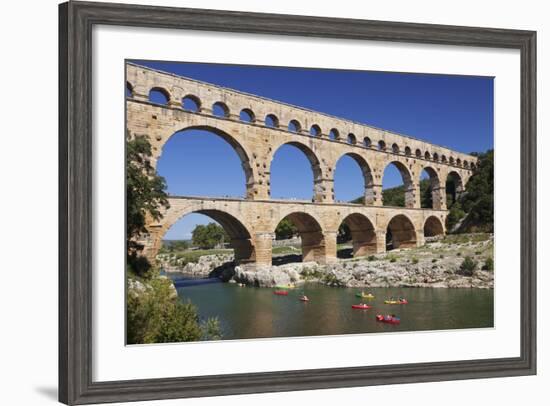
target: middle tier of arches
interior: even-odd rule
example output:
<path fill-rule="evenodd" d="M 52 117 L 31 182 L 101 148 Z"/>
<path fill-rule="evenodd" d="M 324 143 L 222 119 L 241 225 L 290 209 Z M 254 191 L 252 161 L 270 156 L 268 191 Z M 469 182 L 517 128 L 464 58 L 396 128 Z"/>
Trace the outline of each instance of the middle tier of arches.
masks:
<path fill-rule="evenodd" d="M 312 201 L 316 203 L 334 203 L 334 177 L 336 165 L 345 156 L 352 158 L 360 168 L 363 176 L 364 189 L 363 196 L 366 205 L 382 206 L 382 180 L 385 168 L 393 164 L 402 176 L 405 194 L 405 208 L 421 208 L 420 195 L 420 177 L 423 170 L 429 175 L 430 181 L 432 208 L 438 210 L 446 210 L 445 186 L 449 176 L 456 185 L 456 192 L 461 193 L 471 171 L 458 169 L 412 157 L 381 151 L 360 148 L 340 143 L 320 143 L 315 138 L 244 122 L 238 122 L 211 115 L 193 114 L 180 109 L 171 109 L 148 103 L 127 101 L 129 136 L 146 135 L 153 145 L 153 165 L 155 166 L 163 151 L 164 145 L 175 134 L 182 131 L 195 129 L 208 131 L 222 138 L 235 150 L 242 164 L 246 181 L 246 199 L 263 200 L 271 198 L 271 167 L 276 152 L 285 145 L 290 145 L 298 149 L 308 158 L 313 174 L 313 194 Z"/>

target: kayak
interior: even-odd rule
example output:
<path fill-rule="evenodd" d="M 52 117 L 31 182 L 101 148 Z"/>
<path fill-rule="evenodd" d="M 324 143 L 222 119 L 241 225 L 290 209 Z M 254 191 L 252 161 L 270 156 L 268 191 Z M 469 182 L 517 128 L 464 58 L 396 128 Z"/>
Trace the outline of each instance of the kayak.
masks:
<path fill-rule="evenodd" d="M 362 309 L 364 310 L 372 308 L 372 306 L 365 304 L 357 304 L 355 305 L 351 305 L 352 309 Z"/>
<path fill-rule="evenodd" d="M 374 299 L 374 295 L 373 295 L 369 293 L 370 294 L 357 293 L 355 296 L 357 297 L 370 299 Z"/>
<path fill-rule="evenodd" d="M 398 324 L 400 323 L 400 319 L 397 317 L 390 316 L 376 315 L 376 319 L 377 321 L 386 323 L 391 324 Z"/>
<path fill-rule="evenodd" d="M 305 297 L 307 296 L 303 296 L 299 298 L 299 300 L 305 302 L 309 302 L 309 298 Z"/>
<path fill-rule="evenodd" d="M 277 290 L 279 291 L 274 291 L 275 296 L 276 295 L 280 295 L 287 296 L 288 294 L 288 292 L 287 291 L 283 291 Z"/>
<path fill-rule="evenodd" d="M 408 304 L 408 301 L 405 299 L 401 300 L 385 300 L 384 302 L 385 304 L 396 305 Z"/>

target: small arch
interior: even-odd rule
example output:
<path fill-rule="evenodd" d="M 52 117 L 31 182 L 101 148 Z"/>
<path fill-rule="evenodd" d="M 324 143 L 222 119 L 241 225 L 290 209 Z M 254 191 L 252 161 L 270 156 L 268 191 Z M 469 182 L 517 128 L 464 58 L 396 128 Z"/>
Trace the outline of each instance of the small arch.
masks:
<path fill-rule="evenodd" d="M 274 232 L 278 225 L 284 220 L 289 221 L 296 229 L 301 241 L 302 256 L 293 255 L 282 257 L 273 257 L 272 261 L 274 265 L 279 265 L 291 262 L 314 262 L 324 263 L 326 259 L 325 239 L 319 222 L 311 215 L 304 212 L 293 212 L 283 217 L 276 225 Z"/>
<path fill-rule="evenodd" d="M 340 136 L 339 131 L 336 129 L 334 128 L 330 130 L 329 135 L 329 139 L 335 140 L 339 140 Z"/>
<path fill-rule="evenodd" d="M 466 160 L 464 160 L 463 164 L 464 168 L 469 168 L 469 162 Z"/>
<path fill-rule="evenodd" d="M 395 143 L 393 143 L 392 146 L 392 152 L 396 154 L 399 154 L 400 150 L 399 146 Z"/>
<path fill-rule="evenodd" d="M 125 92 L 125 97 L 128 98 L 129 98 L 133 97 L 134 93 L 134 89 L 131 83 L 127 81 L 126 83 Z"/>
<path fill-rule="evenodd" d="M 435 216 L 429 216 L 426 220 L 424 224 L 423 231 L 425 237 L 434 237 L 444 235 L 444 228 L 443 224 L 439 218 Z"/>
<path fill-rule="evenodd" d="M 386 149 L 386 143 L 382 140 L 381 139 L 378 143 L 378 150 L 381 151 L 385 151 Z"/>
<path fill-rule="evenodd" d="M 405 154 L 406 156 L 410 156 L 412 152 L 410 147 L 406 146 L 405 149 Z"/>
<path fill-rule="evenodd" d="M 352 213 L 343 219 L 340 225 L 337 239 L 337 243 L 345 246 L 345 244 L 351 242 L 352 244 L 352 248 L 345 248 L 338 251 L 337 255 L 344 258 L 352 256 L 353 258 L 375 253 L 377 252 L 377 240 L 374 226 L 370 219 L 364 215 L 359 213 Z"/>
<path fill-rule="evenodd" d="M 462 162 L 460 158 L 457 158 L 456 160 L 456 164 L 457 166 L 461 166 L 462 164 Z"/>
<path fill-rule="evenodd" d="M 447 161 L 447 157 L 445 155 L 441 155 L 441 161 L 442 163 L 446 163 Z"/>
<path fill-rule="evenodd" d="M 409 248 L 416 247 L 417 243 L 416 233 L 413 222 L 404 214 L 397 214 L 389 222 L 386 228 L 386 250 L 388 251 L 399 248 Z"/>
<path fill-rule="evenodd" d="M 433 155 L 433 161 L 438 162 L 439 160 L 439 156 L 437 152 L 434 152 Z"/>
<path fill-rule="evenodd" d="M 371 148 L 372 144 L 372 142 L 370 138 L 368 137 L 364 137 L 363 142 L 364 147 L 369 148 Z"/>
<path fill-rule="evenodd" d="M 150 102 L 161 105 L 167 105 L 170 99 L 170 95 L 166 89 L 159 87 L 153 87 L 149 92 L 148 98 Z"/>
<path fill-rule="evenodd" d="M 432 157 L 431 156 L 429 151 L 426 151 L 424 155 L 424 157 L 427 161 L 428 160 Z"/>
<path fill-rule="evenodd" d="M 265 118 L 265 125 L 270 128 L 278 128 L 279 126 L 279 120 L 277 116 L 273 114 L 267 114 Z"/>
<path fill-rule="evenodd" d="M 288 130 L 291 132 L 298 133 L 301 131 L 301 126 L 299 122 L 297 120 L 293 119 L 289 122 L 288 126 Z"/>
<path fill-rule="evenodd" d="M 217 102 L 213 104 L 212 108 L 212 112 L 214 116 L 225 118 L 229 117 L 230 113 L 228 106 L 225 103 L 221 102 Z"/>
<path fill-rule="evenodd" d="M 317 137 L 321 136 L 322 132 L 322 131 L 319 125 L 315 124 L 313 124 L 310 129 L 309 134 L 312 136 Z"/>
<path fill-rule="evenodd" d="M 416 149 L 415 154 L 417 158 L 421 158 L 422 157 L 422 153 L 420 149 Z"/>
<path fill-rule="evenodd" d="M 454 157 L 451 156 L 449 159 L 449 163 L 452 165 L 454 165 L 455 161 Z"/>
<path fill-rule="evenodd" d="M 186 95 L 186 96 L 182 98 L 182 108 L 187 111 L 194 112 L 200 112 L 201 108 L 201 102 L 199 98 L 197 96 L 193 95 Z"/>
<path fill-rule="evenodd" d="M 241 110 L 239 116 L 240 120 L 247 123 L 253 123 L 255 120 L 255 116 L 252 110 L 247 108 L 245 108 Z"/>
<path fill-rule="evenodd" d="M 356 137 L 353 133 L 349 133 L 347 137 L 347 142 L 350 144 L 355 145 L 357 141 Z"/>

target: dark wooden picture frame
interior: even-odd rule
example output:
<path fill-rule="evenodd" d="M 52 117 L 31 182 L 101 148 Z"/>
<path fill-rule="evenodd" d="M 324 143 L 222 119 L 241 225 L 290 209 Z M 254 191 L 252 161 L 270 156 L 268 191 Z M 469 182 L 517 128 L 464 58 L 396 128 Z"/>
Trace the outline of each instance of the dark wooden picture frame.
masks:
<path fill-rule="evenodd" d="M 69 2 L 59 6 L 59 309 L 59 401 L 68 404 L 80 404 L 239 394 L 464 379 L 527 375 L 536 374 L 536 32 L 525 31 L 314 17 L 99 3 Z M 517 49 L 521 52 L 521 278 L 521 352 L 518 358 L 484 359 L 461 361 L 256 373 L 122 381 L 94 382 L 92 378 L 92 120 L 92 28 L 93 24 L 318 37 Z"/>

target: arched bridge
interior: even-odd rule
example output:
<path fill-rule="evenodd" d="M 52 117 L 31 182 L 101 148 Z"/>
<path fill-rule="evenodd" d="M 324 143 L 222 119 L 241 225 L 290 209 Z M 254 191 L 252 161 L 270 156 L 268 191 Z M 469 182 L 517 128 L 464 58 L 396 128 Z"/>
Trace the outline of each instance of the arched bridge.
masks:
<path fill-rule="evenodd" d="M 330 262 L 336 259 L 336 233 L 341 222 L 348 224 L 352 233 L 355 255 L 385 251 L 386 230 L 391 230 L 395 246 L 405 247 L 424 244 L 424 233 L 443 233 L 447 213 L 445 187 L 448 178 L 454 181 L 456 194 L 462 192 L 477 163 L 477 158 L 410 137 L 291 105 L 128 63 L 127 68 L 127 129 L 129 137 L 146 135 L 153 145 L 153 166 L 157 162 L 167 141 L 177 132 L 188 129 L 207 129 L 226 140 L 239 155 L 246 178 L 246 199 L 238 199 L 183 197 L 170 197 L 171 206 L 161 222 L 148 224 L 149 233 L 145 254 L 154 258 L 167 229 L 185 214 L 196 212 L 206 214 L 219 222 L 229 232 L 238 261 L 262 264 L 271 263 L 271 239 L 279 221 L 288 216 L 297 225 L 302 239 L 304 260 L 311 259 L 321 262 Z M 270 171 L 272 159 L 278 148 L 288 144 L 298 147 L 308 158 L 314 175 L 313 198 L 311 202 L 279 201 L 270 199 Z M 349 156 L 357 162 L 363 172 L 365 205 L 360 205 L 334 202 L 334 174 L 337 162 L 344 156 Z M 382 178 L 385 167 L 393 163 L 401 173 L 405 187 L 405 207 L 384 207 L 382 200 Z M 420 202 L 420 175 L 424 169 L 430 177 L 433 208 L 422 210 Z M 154 89 L 165 96 L 166 103 L 152 103 L 148 95 Z"/>

